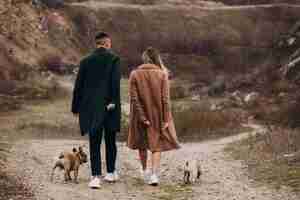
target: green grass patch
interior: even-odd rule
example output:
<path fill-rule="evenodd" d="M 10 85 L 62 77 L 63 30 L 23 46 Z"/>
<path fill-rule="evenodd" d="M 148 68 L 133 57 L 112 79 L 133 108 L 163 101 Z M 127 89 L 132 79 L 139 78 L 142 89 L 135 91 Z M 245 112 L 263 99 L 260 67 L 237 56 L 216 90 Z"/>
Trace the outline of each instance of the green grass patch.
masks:
<path fill-rule="evenodd" d="M 151 196 L 153 199 L 162 200 L 172 200 L 179 199 L 183 200 L 187 199 L 191 199 L 193 192 L 192 188 L 190 186 L 182 185 L 162 185 L 158 187 L 160 187 L 160 191 L 156 193 Z"/>
<path fill-rule="evenodd" d="M 225 149 L 226 152 L 230 153 L 233 159 L 240 160 L 244 162 L 247 166 L 248 171 L 251 178 L 255 180 L 258 186 L 263 185 L 268 185 L 276 189 L 280 189 L 283 185 L 291 188 L 295 192 L 300 193 L 300 163 L 290 163 L 283 159 L 279 159 L 271 152 L 265 151 L 265 142 L 256 138 L 255 136 L 249 136 L 249 137 L 240 141 L 228 145 Z"/>
<path fill-rule="evenodd" d="M 121 100 L 124 104 L 124 102 L 128 103 L 129 101 L 129 83 L 128 79 L 122 79 L 121 82 Z"/>

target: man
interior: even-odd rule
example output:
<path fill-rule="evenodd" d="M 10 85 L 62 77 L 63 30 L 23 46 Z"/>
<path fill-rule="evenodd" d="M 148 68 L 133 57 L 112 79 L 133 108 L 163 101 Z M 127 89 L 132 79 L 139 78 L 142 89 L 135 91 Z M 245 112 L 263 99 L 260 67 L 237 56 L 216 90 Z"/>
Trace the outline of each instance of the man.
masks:
<path fill-rule="evenodd" d="M 106 151 L 106 157 L 107 173 L 104 180 L 111 182 L 118 180 L 118 175 L 115 168 L 115 164 L 117 155 L 116 138 L 116 133 L 120 131 L 121 112 L 120 93 L 120 58 L 111 51 L 112 42 L 110 36 L 106 33 L 102 32 L 95 35 L 97 49 L 92 53 L 81 61 L 79 71 L 77 77 L 73 94 L 72 111 L 75 115 L 79 114 L 79 121 L 82 134 L 89 133 L 90 155 L 92 178 L 89 184 L 89 187 L 94 188 L 101 188 L 101 183 L 100 176 L 102 175 L 101 164 L 101 143 L 103 132 L 104 132 Z"/>

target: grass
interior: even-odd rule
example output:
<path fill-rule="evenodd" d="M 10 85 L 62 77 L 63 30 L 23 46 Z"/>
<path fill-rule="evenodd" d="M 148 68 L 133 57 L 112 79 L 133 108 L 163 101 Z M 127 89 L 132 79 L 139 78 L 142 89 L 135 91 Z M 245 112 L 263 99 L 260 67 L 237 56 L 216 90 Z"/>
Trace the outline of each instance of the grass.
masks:
<path fill-rule="evenodd" d="M 240 115 L 238 115 L 236 111 L 228 109 L 222 110 L 210 111 L 210 101 L 203 102 L 205 101 L 193 101 L 188 97 L 179 95 L 180 98 L 176 98 L 172 100 L 172 112 L 178 136 L 182 141 L 189 141 L 210 139 L 232 135 L 236 134 L 243 131 L 243 127 L 241 126 L 241 122 Z M 128 80 L 123 79 L 121 83 L 121 93 L 123 105 L 128 103 Z M 128 127 L 128 116 L 123 112 L 122 119 L 122 133 L 118 139 L 122 140 L 126 139 Z"/>
<path fill-rule="evenodd" d="M 129 101 L 129 97 L 128 99 L 129 91 L 129 83 L 128 79 L 122 79 L 121 82 L 121 99 L 122 103 L 126 102 L 127 104 Z"/>
<path fill-rule="evenodd" d="M 181 140 L 188 141 L 196 141 L 216 138 L 228 136 L 236 134 L 242 131 L 243 127 L 241 125 L 242 122 L 239 116 L 232 110 L 219 110 L 211 111 L 207 105 L 195 104 L 189 107 L 185 104 L 181 102 L 180 104 L 173 106 L 173 115 L 176 128 L 178 136 Z M 180 108 L 183 104 L 184 108 Z"/>
<path fill-rule="evenodd" d="M 25 199 L 29 200 L 30 199 L 34 199 L 33 196 L 34 198 L 33 192 L 26 186 L 22 183 L 19 182 L 19 181 L 3 172 L 2 171 L 0 166 L 0 195 L 1 193 L 0 199 L 17 199 L 15 200 L 21 199 Z"/>
<path fill-rule="evenodd" d="M 179 199 L 184 200 L 191 199 L 193 195 L 193 191 L 191 187 L 190 186 L 182 185 L 160 185 L 159 188 L 160 188 L 159 192 L 155 192 L 157 193 L 151 195 L 151 198 L 158 200 L 172 200 Z"/>
<path fill-rule="evenodd" d="M 300 192 L 300 162 L 288 162 L 288 160 L 284 159 L 283 154 L 287 152 L 286 146 L 284 141 L 285 139 L 281 133 L 281 137 L 276 137 L 274 133 L 268 136 L 250 136 L 247 138 L 238 142 L 233 143 L 228 146 L 224 149 L 231 154 L 234 159 L 241 160 L 247 164 L 250 177 L 257 181 L 257 185 L 268 185 L 274 188 L 278 189 L 283 186 L 287 186 L 291 188 L 295 192 Z M 280 142 L 277 140 L 280 139 Z"/>

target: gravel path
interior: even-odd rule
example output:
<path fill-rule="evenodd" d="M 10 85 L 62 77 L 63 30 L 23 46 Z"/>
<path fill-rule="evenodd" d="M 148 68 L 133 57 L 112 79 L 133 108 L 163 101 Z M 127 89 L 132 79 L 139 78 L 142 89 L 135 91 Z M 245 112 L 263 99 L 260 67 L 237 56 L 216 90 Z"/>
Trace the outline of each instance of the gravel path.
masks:
<path fill-rule="evenodd" d="M 85 199 L 89 200 L 100 199 L 104 200 L 125 199 L 142 199 L 146 200 L 151 199 L 172 200 L 170 199 L 221 200 L 251 200 L 255 199 L 262 200 L 298 200 L 300 199 L 287 188 L 276 190 L 266 187 L 257 187 L 254 181 L 248 178 L 246 167 L 239 161 L 232 160 L 229 156 L 224 153 L 223 149 L 227 144 L 247 136 L 249 134 L 241 134 L 241 135 L 199 143 L 193 143 L 183 144 L 182 149 L 164 154 L 162 162 L 161 177 L 162 182 L 160 186 L 155 188 L 145 185 L 139 178 L 139 166 L 136 152 L 129 150 L 124 143 L 119 143 L 119 149 L 118 166 L 121 176 L 121 180 L 114 184 L 104 183 L 102 189 L 98 190 L 92 190 L 87 187 L 89 179 L 89 166 L 85 165 L 80 169 L 79 178 L 79 184 L 69 183 L 63 183 L 63 173 L 57 170 L 53 182 L 50 181 L 50 172 L 55 160 L 61 151 L 70 150 L 75 146 L 85 145 L 86 152 L 88 144 L 86 140 L 23 140 L 16 143 L 12 149 L 12 156 L 8 161 L 8 170 L 13 175 L 17 174 L 20 178 L 24 179 L 33 189 L 38 200 L 80 200 Z M 182 185 L 182 167 L 185 160 L 199 157 L 202 162 L 203 175 L 199 184 L 188 186 Z"/>

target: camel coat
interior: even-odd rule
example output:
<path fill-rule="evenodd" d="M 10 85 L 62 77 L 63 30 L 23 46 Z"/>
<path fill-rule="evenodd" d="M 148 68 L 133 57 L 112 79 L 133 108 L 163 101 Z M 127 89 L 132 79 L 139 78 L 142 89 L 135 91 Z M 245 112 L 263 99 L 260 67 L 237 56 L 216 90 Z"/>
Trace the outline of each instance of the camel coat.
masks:
<path fill-rule="evenodd" d="M 143 64 L 131 73 L 129 82 L 130 110 L 130 120 L 128 140 L 128 147 L 132 149 L 147 149 L 153 152 L 161 152 L 180 148 L 179 145 L 173 120 L 170 109 L 169 87 L 168 74 L 155 65 L 149 64 Z M 161 129 L 165 121 L 169 123 L 168 129 L 163 130 Z M 150 120 L 151 126 L 146 126 L 143 122 L 147 120 Z"/>

